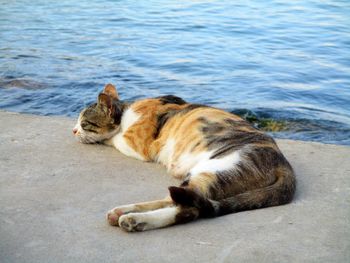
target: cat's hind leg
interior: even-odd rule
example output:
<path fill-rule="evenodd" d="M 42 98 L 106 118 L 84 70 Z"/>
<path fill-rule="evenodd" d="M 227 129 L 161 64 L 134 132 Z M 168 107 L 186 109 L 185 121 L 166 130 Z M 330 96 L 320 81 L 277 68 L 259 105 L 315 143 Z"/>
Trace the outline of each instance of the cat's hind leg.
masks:
<path fill-rule="evenodd" d="M 119 218 L 123 215 L 130 213 L 137 213 L 150 211 L 158 209 L 167 207 L 174 206 L 174 204 L 171 198 L 167 196 L 167 198 L 160 200 L 145 202 L 134 204 L 125 205 L 116 207 L 110 210 L 107 214 L 107 219 L 110 225 L 117 226 L 119 226 L 118 221 L 119 223 Z"/>
<path fill-rule="evenodd" d="M 193 207 L 173 206 L 142 213 L 131 213 L 123 215 L 119 218 L 119 226 L 124 230 L 129 232 L 142 231 L 166 227 L 171 225 L 185 223 L 195 220 L 198 217 L 199 213 L 198 209 Z"/>

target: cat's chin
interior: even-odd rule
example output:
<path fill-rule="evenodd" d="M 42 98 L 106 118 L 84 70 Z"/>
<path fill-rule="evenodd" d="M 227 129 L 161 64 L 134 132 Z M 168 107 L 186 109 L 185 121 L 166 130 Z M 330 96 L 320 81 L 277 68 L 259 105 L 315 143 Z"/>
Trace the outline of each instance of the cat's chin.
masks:
<path fill-rule="evenodd" d="M 103 143 L 106 141 L 107 141 L 113 137 L 118 133 L 119 129 L 117 129 L 113 131 L 106 134 L 100 135 L 102 134 L 88 133 L 79 133 L 76 137 L 79 142 L 85 144 L 98 144 Z"/>
<path fill-rule="evenodd" d="M 80 143 L 87 144 L 94 144 L 98 143 L 104 139 L 103 136 L 101 136 L 97 134 L 78 132 L 75 137 Z"/>
<path fill-rule="evenodd" d="M 93 138 L 87 137 L 77 136 L 77 140 L 81 143 L 86 144 L 95 144 L 100 142 L 100 141 Z"/>

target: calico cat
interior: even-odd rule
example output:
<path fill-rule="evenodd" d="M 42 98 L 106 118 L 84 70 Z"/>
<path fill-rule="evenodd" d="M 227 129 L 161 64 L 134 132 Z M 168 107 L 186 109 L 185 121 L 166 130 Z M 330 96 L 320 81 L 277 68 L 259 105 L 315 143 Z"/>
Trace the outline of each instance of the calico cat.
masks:
<path fill-rule="evenodd" d="M 159 228 L 181 223 L 185 223 L 196 219 L 214 217 L 241 211 L 285 204 L 292 200 L 295 190 L 295 177 L 291 166 L 281 152 L 273 139 L 237 116 L 219 109 L 202 105 L 186 103 L 183 99 L 172 95 L 140 100 L 130 104 L 120 101 L 116 88 L 109 83 L 98 97 L 98 101 L 82 111 L 73 132 L 82 143 L 102 143 L 113 146 L 125 155 L 145 161 L 157 162 L 165 165 L 169 173 L 183 181 L 179 187 L 171 186 L 167 197 L 156 201 L 120 206 L 108 211 L 107 218 L 110 225 L 118 226 L 127 231 L 141 231 Z"/>

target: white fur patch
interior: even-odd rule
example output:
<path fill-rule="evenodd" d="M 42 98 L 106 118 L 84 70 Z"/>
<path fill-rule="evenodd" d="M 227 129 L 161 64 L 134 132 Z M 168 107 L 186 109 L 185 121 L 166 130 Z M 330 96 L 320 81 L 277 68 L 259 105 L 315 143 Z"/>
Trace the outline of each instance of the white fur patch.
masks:
<path fill-rule="evenodd" d="M 133 111 L 133 110 L 131 107 L 127 109 L 122 116 L 121 123 L 121 131 L 124 132 L 135 123 L 139 120 L 140 116 L 140 115 Z"/>
<path fill-rule="evenodd" d="M 198 154 L 184 153 L 182 154 L 174 167 L 172 167 L 174 173 L 177 174 L 186 174 L 190 172 L 192 168 L 193 168 L 198 164 L 202 162 L 207 162 L 212 154 L 212 152 L 203 152 Z"/>
<path fill-rule="evenodd" d="M 175 222 L 175 218 L 178 212 L 178 207 L 167 207 L 169 208 L 164 208 L 144 213 L 141 215 L 146 223 L 148 223 L 151 227 L 152 228 L 158 228 L 162 227 L 167 226 L 174 223 Z"/>
<path fill-rule="evenodd" d="M 129 146 L 124 137 L 124 134 L 120 133 L 113 138 L 113 144 L 115 147 L 117 149 L 122 153 L 126 155 L 127 156 L 135 158 L 140 160 L 144 160 L 144 157 L 142 156 L 138 153 L 131 147 Z"/>
<path fill-rule="evenodd" d="M 175 147 L 175 140 L 173 139 L 168 139 L 165 144 L 160 151 L 158 156 L 157 161 L 163 164 L 164 165 L 170 170 L 173 156 Z"/>
<path fill-rule="evenodd" d="M 222 158 L 218 159 L 210 159 L 211 153 L 212 152 L 207 152 L 208 154 L 207 155 L 203 155 L 199 162 L 190 170 L 190 172 L 193 176 L 197 175 L 201 173 L 214 173 L 219 171 L 223 171 L 234 168 L 235 165 L 239 163 L 241 159 L 240 156 L 240 151 L 236 151 Z"/>
<path fill-rule="evenodd" d="M 144 157 L 137 153 L 133 148 L 129 146 L 124 137 L 125 132 L 127 131 L 129 127 L 130 127 L 139 120 L 140 116 L 140 114 L 135 113 L 132 108 L 128 108 L 125 112 L 122 117 L 121 122 L 121 130 L 117 135 L 112 138 L 112 143 L 115 147 L 117 149 L 122 153 L 130 157 L 132 157 L 140 160 L 144 160 Z"/>
<path fill-rule="evenodd" d="M 234 152 L 222 158 L 218 159 L 209 159 L 215 151 L 209 151 L 203 152 L 196 154 L 188 153 L 182 153 L 177 161 L 173 159 L 176 143 L 175 139 L 168 139 L 163 147 L 159 153 L 157 161 L 161 163 L 167 167 L 168 171 L 177 176 L 180 175 L 185 175 L 190 172 L 193 175 L 199 174 L 204 172 L 209 173 L 214 173 L 219 171 L 223 171 L 234 168 L 235 165 L 240 162 L 240 155 L 239 151 Z"/>
<path fill-rule="evenodd" d="M 131 213 L 124 215 L 122 215 L 119 219 L 119 225 L 123 227 L 123 221 L 127 221 L 126 222 L 132 218 L 135 223 L 135 225 L 138 224 L 145 224 L 144 229 L 142 230 L 147 230 L 165 227 L 175 223 L 175 219 L 179 208 L 174 206 L 175 207 L 169 207 L 155 210 L 143 213 Z M 131 230 L 131 226 L 129 226 L 130 228 L 125 230 L 131 231 L 129 230 Z"/>

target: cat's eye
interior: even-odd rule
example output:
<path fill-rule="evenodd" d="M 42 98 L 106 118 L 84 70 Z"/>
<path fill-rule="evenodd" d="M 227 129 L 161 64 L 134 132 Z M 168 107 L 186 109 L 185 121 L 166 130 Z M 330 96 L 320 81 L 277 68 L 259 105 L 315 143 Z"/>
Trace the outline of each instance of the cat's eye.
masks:
<path fill-rule="evenodd" d="M 101 128 L 98 125 L 92 122 L 88 121 L 83 121 L 81 124 L 82 129 L 86 131 L 97 133 L 96 129 Z"/>
<path fill-rule="evenodd" d="M 83 128 L 90 125 L 97 128 L 100 128 L 100 126 L 95 123 L 88 121 L 83 121 L 81 124 L 82 128 Z"/>

